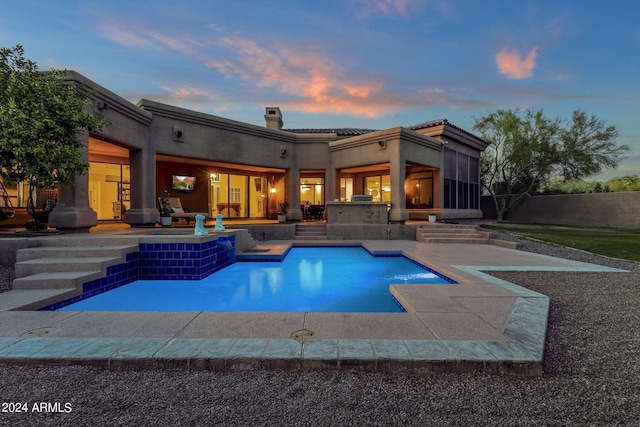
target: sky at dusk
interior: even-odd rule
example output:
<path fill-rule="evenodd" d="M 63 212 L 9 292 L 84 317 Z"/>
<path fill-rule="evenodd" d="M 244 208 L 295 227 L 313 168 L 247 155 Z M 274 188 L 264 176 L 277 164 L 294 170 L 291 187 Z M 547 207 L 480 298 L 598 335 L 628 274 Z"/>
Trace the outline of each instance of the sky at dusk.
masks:
<path fill-rule="evenodd" d="M 569 119 L 573 110 L 581 109 L 616 126 L 620 135 L 618 142 L 632 147 L 622 166 L 599 177 L 640 174 L 640 2 L 634 0 L 588 1 L 411 0 L 259 1 L 231 0 L 158 0 L 60 1 L 0 0 L 0 47 L 24 46 L 26 56 L 44 70 L 54 68 L 74 70 L 132 102 L 147 99 L 263 126 L 265 107 L 281 107 L 285 128 L 325 128 L 346 127 L 383 129 L 443 118 L 471 132 L 474 120 L 500 108 L 542 108 L 548 116 Z"/>

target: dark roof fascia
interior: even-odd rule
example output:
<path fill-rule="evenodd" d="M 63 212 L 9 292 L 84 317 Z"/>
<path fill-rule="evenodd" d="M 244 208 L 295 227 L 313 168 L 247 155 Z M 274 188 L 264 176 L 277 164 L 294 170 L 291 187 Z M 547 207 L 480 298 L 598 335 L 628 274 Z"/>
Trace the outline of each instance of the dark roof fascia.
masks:
<path fill-rule="evenodd" d="M 212 127 L 228 131 L 286 142 L 295 143 L 296 136 L 291 133 L 250 124 L 204 113 L 173 106 L 146 99 L 143 99 L 138 102 L 138 106 L 143 109 L 150 112 L 154 115 L 209 127 Z"/>
<path fill-rule="evenodd" d="M 82 75 L 72 70 L 66 70 L 67 75 L 66 80 L 79 86 L 82 91 L 87 92 L 94 101 L 103 101 L 107 109 L 112 110 L 122 115 L 147 126 L 151 123 L 152 117 L 151 113 L 144 110 L 127 100 L 103 87 Z"/>
<path fill-rule="evenodd" d="M 437 135 L 441 136 L 444 140 L 447 135 L 459 141 L 474 148 L 484 151 L 490 143 L 468 131 L 451 123 L 446 119 L 441 119 L 420 123 L 409 128 L 420 133 L 419 131 L 425 129 L 434 129 L 432 130 L 442 129 L 442 132 Z"/>

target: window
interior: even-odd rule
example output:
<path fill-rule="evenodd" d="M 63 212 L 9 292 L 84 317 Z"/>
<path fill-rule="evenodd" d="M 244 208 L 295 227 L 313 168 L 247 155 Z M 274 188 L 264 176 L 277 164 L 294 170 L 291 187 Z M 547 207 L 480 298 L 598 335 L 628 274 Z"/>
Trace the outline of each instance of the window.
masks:
<path fill-rule="evenodd" d="M 236 187 L 230 187 L 229 190 L 229 202 L 232 203 L 241 203 L 241 189 Z"/>
<path fill-rule="evenodd" d="M 457 200 L 458 203 L 457 208 L 460 209 L 468 209 L 469 189 L 469 160 L 468 162 L 469 156 L 462 153 L 457 153 Z"/>
<path fill-rule="evenodd" d="M 209 200 L 211 212 L 214 217 L 219 213 L 223 214 L 225 218 L 229 218 L 240 217 L 263 218 L 267 216 L 267 178 L 263 176 L 252 176 L 224 173 L 217 171 L 213 171 L 209 173 Z"/>
<path fill-rule="evenodd" d="M 444 148 L 444 208 L 453 209 L 479 209 L 479 159 L 450 149 Z"/>
<path fill-rule="evenodd" d="M 470 157 L 469 162 L 469 209 L 479 209 L 479 158 Z"/>
<path fill-rule="evenodd" d="M 123 219 L 125 213 L 130 207 L 131 196 L 130 191 L 130 169 L 129 165 L 123 164 L 113 164 L 98 162 L 90 162 L 89 175 L 89 199 L 90 207 L 96 212 L 98 220 L 104 220 Z"/>
<path fill-rule="evenodd" d="M 410 174 L 409 178 L 407 182 L 406 205 L 407 209 L 424 209 L 433 208 L 433 172 L 429 171 L 429 172 L 416 173 Z"/>
<path fill-rule="evenodd" d="M 351 201 L 353 196 L 353 178 L 340 178 L 340 201 Z"/>
<path fill-rule="evenodd" d="M 445 148 L 444 151 L 444 163 L 443 167 L 444 181 L 444 209 L 453 209 L 457 208 L 457 199 L 456 201 L 457 185 L 456 174 L 457 170 L 456 165 L 457 164 L 456 157 L 456 152 L 453 150 Z"/>
<path fill-rule="evenodd" d="M 324 205 L 324 178 L 320 177 L 305 177 L 300 179 L 300 200 L 302 204 L 317 205 Z"/>
<path fill-rule="evenodd" d="M 390 191 L 391 193 L 390 184 L 390 175 L 378 175 L 376 176 L 370 176 L 364 178 L 364 193 L 372 196 L 372 201 L 391 201 Z"/>

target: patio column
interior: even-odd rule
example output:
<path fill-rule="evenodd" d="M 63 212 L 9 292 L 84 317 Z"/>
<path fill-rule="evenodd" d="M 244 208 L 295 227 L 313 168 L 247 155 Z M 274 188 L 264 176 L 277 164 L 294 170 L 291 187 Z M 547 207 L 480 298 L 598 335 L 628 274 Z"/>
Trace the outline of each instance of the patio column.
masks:
<path fill-rule="evenodd" d="M 60 184 L 58 191 L 58 199 L 56 207 L 51 212 L 49 216 L 49 225 L 57 229 L 62 232 L 72 233 L 79 232 L 88 232 L 90 228 L 97 225 L 97 213 L 89 206 L 89 179 L 88 174 L 74 177 L 73 182 L 68 184 Z M 88 145 L 89 135 L 87 131 L 76 134 L 76 138 L 84 144 L 81 150 L 81 161 L 88 162 Z"/>
<path fill-rule="evenodd" d="M 391 209 L 389 214 L 390 222 L 395 223 L 403 223 L 410 217 L 406 208 L 405 186 L 406 170 L 405 159 L 399 153 L 392 156 L 390 163 L 391 202 Z"/>
<path fill-rule="evenodd" d="M 152 227 L 159 222 L 159 212 L 156 206 L 156 155 L 155 150 L 148 148 L 141 150 L 132 150 L 129 155 L 130 165 L 131 208 L 125 214 L 125 222 L 134 227 Z"/>
<path fill-rule="evenodd" d="M 334 167 L 330 167 L 325 170 L 325 204 L 330 201 L 334 201 L 334 200 L 339 198 L 339 184 L 337 181 L 337 171 Z"/>
<path fill-rule="evenodd" d="M 285 175 L 285 200 L 287 200 L 289 204 L 287 212 L 287 219 L 297 221 L 302 220 L 302 211 L 300 208 L 300 168 L 291 168 Z"/>

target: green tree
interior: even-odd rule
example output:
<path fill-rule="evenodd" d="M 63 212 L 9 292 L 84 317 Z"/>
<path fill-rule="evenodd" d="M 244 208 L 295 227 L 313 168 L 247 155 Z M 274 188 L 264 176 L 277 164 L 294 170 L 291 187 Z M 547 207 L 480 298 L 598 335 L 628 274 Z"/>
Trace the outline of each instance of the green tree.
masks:
<path fill-rule="evenodd" d="M 613 168 L 617 166 L 622 157 L 623 153 L 629 150 L 628 146 L 618 146 L 615 141 L 619 134 L 614 126 L 607 126 L 606 122 L 594 116 L 589 116 L 583 111 L 578 109 L 573 112 L 570 127 L 561 130 L 559 137 L 562 150 L 562 155 L 559 160 L 559 172 L 566 178 L 583 178 L 601 172 L 603 168 Z"/>
<path fill-rule="evenodd" d="M 77 137 L 82 131 L 99 132 L 106 124 L 104 117 L 92 111 L 91 94 L 77 85 L 66 81 L 67 74 L 66 70 L 39 71 L 36 63 L 25 58 L 22 46 L 18 45 L 13 48 L 0 48 L 0 177 L 9 182 L 27 182 L 33 187 L 53 187 L 61 183 L 70 183 L 75 176 L 87 173 L 88 165 L 82 158 L 81 149 L 84 143 Z"/>
<path fill-rule="evenodd" d="M 528 109 L 523 111 L 517 110 L 498 110 L 476 120 L 473 128 L 485 139 L 492 143 L 481 156 L 481 169 L 482 187 L 492 197 L 499 221 L 520 200 L 533 192 L 555 175 L 562 175 L 567 179 L 584 177 L 598 172 L 607 167 L 615 167 L 621 159 L 622 153 L 628 150 L 628 146 L 618 146 L 615 141 L 618 134 L 614 126 L 606 126 L 605 122 L 578 110 L 574 111 L 571 122 L 547 118 L 541 110 Z"/>

